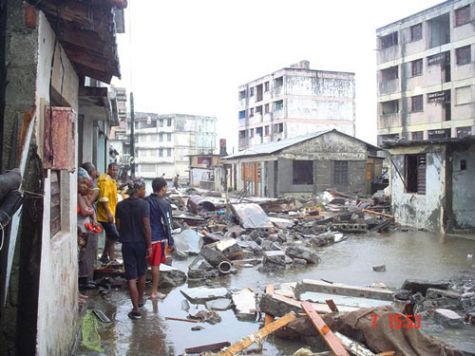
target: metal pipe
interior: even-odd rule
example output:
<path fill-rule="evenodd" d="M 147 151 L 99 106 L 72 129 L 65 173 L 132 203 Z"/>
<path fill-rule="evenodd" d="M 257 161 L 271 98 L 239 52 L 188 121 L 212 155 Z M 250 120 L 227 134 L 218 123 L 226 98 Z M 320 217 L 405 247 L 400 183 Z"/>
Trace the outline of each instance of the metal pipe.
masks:
<path fill-rule="evenodd" d="M 232 268 L 232 264 L 230 262 L 226 261 L 223 261 L 219 263 L 218 267 L 217 267 L 219 272 L 222 274 L 228 274 L 230 273 Z"/>

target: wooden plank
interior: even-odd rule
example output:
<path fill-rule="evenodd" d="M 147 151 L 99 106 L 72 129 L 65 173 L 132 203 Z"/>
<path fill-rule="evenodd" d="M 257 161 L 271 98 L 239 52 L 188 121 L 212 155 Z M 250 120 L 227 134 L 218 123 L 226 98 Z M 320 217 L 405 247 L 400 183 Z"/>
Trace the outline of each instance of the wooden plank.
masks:
<path fill-rule="evenodd" d="M 265 317 L 264 325 L 267 325 L 273 322 L 274 321 L 274 317 L 272 315 L 268 314 L 266 314 Z M 274 292 L 274 288 L 272 284 L 268 284 L 266 287 L 266 291 L 265 289 L 266 294 L 273 294 Z"/>
<path fill-rule="evenodd" d="M 339 312 L 338 308 L 332 299 L 327 299 L 329 300 L 325 300 L 326 303 L 332 312 Z"/>
<path fill-rule="evenodd" d="M 198 323 L 201 321 L 197 320 L 193 320 L 184 318 L 172 317 L 165 317 L 166 320 L 182 321 L 185 322 L 194 323 Z"/>
<path fill-rule="evenodd" d="M 361 210 L 365 213 L 372 214 L 370 215 L 381 216 L 390 219 L 394 219 L 394 216 L 389 214 L 382 213 L 367 209 L 366 209 Z"/>
<path fill-rule="evenodd" d="M 345 347 L 352 355 L 361 356 L 374 356 L 376 355 L 361 344 L 338 332 L 335 332 L 335 336 L 337 336 Z"/>
<path fill-rule="evenodd" d="M 337 356 L 349 356 L 349 354 L 344 347 L 340 341 L 330 329 L 313 307 L 309 302 L 302 302 L 302 307 L 314 326 L 320 334 L 325 341 L 328 346 L 333 352 Z"/>
<path fill-rule="evenodd" d="M 296 319 L 296 315 L 294 312 L 290 312 L 279 319 L 265 326 L 256 332 L 244 338 L 240 341 L 232 345 L 223 351 L 220 352 L 216 355 L 221 356 L 231 356 L 236 354 L 242 351 L 254 343 L 262 341 L 266 337 L 281 328 L 285 326 L 292 321 Z"/>
<path fill-rule="evenodd" d="M 194 347 L 186 348 L 185 351 L 187 353 L 201 353 L 205 352 L 216 351 L 221 349 L 230 345 L 230 343 L 226 341 L 227 342 L 222 342 L 218 343 L 203 345 Z"/>

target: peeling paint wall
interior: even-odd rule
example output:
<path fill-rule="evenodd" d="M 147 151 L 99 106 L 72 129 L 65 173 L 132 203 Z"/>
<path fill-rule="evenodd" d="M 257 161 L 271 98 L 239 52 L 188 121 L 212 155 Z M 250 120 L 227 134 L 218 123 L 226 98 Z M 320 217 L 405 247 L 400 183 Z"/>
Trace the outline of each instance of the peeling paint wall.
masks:
<path fill-rule="evenodd" d="M 475 227 L 475 191 L 474 187 L 475 177 L 475 145 L 473 145 L 464 151 L 455 151 L 453 158 L 453 202 L 453 211 L 456 223 L 456 227 L 461 228 L 471 228 Z"/>
<path fill-rule="evenodd" d="M 41 269 L 38 314 L 37 354 L 42 355 L 50 355 L 69 354 L 75 338 L 78 317 L 77 298 L 78 289 L 77 282 L 77 240 L 76 235 L 77 173 L 61 171 L 61 231 L 52 237 L 50 231 L 50 199 L 51 195 L 50 170 L 45 181 Z M 51 59 L 55 42 L 55 35 L 45 16 L 40 11 L 39 22 L 39 42 L 37 75 L 36 80 L 37 91 L 36 100 L 38 106 L 47 104 L 50 100 L 49 93 Z M 56 55 L 52 85 L 54 90 L 60 93 L 62 84 L 64 102 L 69 104 L 77 113 L 79 80 L 69 60 L 58 44 Z M 41 149 L 43 139 L 42 130 L 43 114 L 40 110 L 40 118 L 36 133 L 36 139 Z M 77 119 L 76 122 L 76 148 L 75 156 L 77 162 Z M 60 53 L 62 57 L 62 66 L 59 57 Z"/>
<path fill-rule="evenodd" d="M 442 217 L 444 212 L 446 171 L 445 167 L 446 151 L 444 147 L 439 145 L 434 145 L 430 147 L 425 146 L 416 148 L 401 148 L 391 150 L 394 165 L 391 169 L 391 182 L 392 204 L 393 211 L 396 221 L 401 224 L 431 231 L 438 232 L 443 228 L 442 223 Z M 404 184 L 403 179 L 405 179 L 405 154 L 421 154 L 426 152 L 426 160 L 427 164 L 426 173 L 426 194 L 407 193 Z M 397 172 L 398 170 L 402 177 Z"/>

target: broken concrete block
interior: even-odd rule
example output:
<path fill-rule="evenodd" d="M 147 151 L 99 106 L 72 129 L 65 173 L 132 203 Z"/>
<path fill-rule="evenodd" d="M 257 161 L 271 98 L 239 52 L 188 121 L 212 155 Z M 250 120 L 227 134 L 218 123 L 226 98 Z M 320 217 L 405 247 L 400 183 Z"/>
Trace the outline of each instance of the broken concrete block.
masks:
<path fill-rule="evenodd" d="M 263 254 L 263 265 L 266 266 L 271 265 L 284 267 L 286 263 L 285 258 L 285 254 L 283 251 L 279 250 L 276 250 L 272 251 L 265 251 Z"/>
<path fill-rule="evenodd" d="M 372 267 L 373 271 L 378 272 L 384 272 L 386 271 L 386 267 L 383 263 L 383 265 L 377 265 Z"/>
<path fill-rule="evenodd" d="M 463 296 L 459 292 L 451 290 L 446 290 L 434 288 L 428 288 L 426 292 L 426 298 L 429 299 L 449 298 L 452 299 L 459 299 Z"/>
<path fill-rule="evenodd" d="M 240 236 L 245 233 L 245 229 L 238 225 L 234 225 L 230 227 L 228 227 L 227 231 L 227 235 L 231 237 L 236 238 Z"/>
<path fill-rule="evenodd" d="M 201 247 L 202 243 L 201 238 L 197 232 L 193 230 L 189 229 L 183 231 L 179 234 L 175 235 L 174 238 L 175 248 L 180 251 L 193 255 L 199 254 Z"/>
<path fill-rule="evenodd" d="M 239 246 L 243 249 L 252 251 L 252 252 L 254 255 L 259 257 L 262 256 L 263 252 L 263 251 L 262 247 L 258 245 L 255 241 L 238 241 Z"/>
<path fill-rule="evenodd" d="M 192 262 L 189 266 L 188 273 L 188 277 L 194 279 L 198 279 L 205 278 L 210 275 L 209 274 L 210 272 L 215 271 L 214 267 L 210 264 L 201 256 L 197 256 Z M 217 275 L 219 274 L 216 270 Z"/>
<path fill-rule="evenodd" d="M 197 312 L 198 313 L 188 315 L 188 318 L 192 320 L 198 320 L 202 322 L 207 322 L 213 325 L 218 323 L 222 320 L 220 316 L 214 311 L 205 310 L 201 310 Z"/>
<path fill-rule="evenodd" d="M 242 204 L 232 204 L 231 207 L 235 215 L 239 221 L 242 227 L 246 229 L 261 228 L 272 228 L 273 225 L 269 218 L 262 208 L 258 204 L 252 203 L 246 203 Z"/>
<path fill-rule="evenodd" d="M 402 289 L 410 290 L 413 294 L 417 292 L 421 293 L 425 296 L 428 288 L 433 288 L 445 290 L 449 289 L 450 283 L 446 281 L 433 281 L 417 280 L 407 279 L 403 284 L 401 288 Z"/>
<path fill-rule="evenodd" d="M 195 304 L 199 303 L 203 303 L 212 300 L 220 298 L 225 298 L 230 294 L 226 288 L 214 288 L 198 287 L 196 288 L 190 288 L 186 290 L 179 290 L 190 302 Z"/>
<path fill-rule="evenodd" d="M 440 308 L 434 311 L 434 319 L 446 326 L 451 327 L 458 327 L 462 325 L 463 323 L 463 317 L 459 315 L 459 314 L 452 310 Z"/>
<path fill-rule="evenodd" d="M 270 251 L 281 250 L 281 246 L 278 243 L 270 241 L 271 240 L 263 240 L 261 246 L 263 251 Z"/>
<path fill-rule="evenodd" d="M 234 306 L 235 312 L 237 317 L 241 319 L 246 319 L 255 318 L 255 314 L 257 313 L 256 297 L 254 292 L 250 288 L 246 288 L 232 294 L 232 299 Z"/>
<path fill-rule="evenodd" d="M 295 245 L 290 245 L 292 246 L 288 246 L 285 252 L 286 255 L 292 258 L 298 258 L 306 260 L 308 264 L 309 263 L 315 264 L 319 262 L 319 258 L 317 254 L 313 251 L 303 246 Z"/>
<path fill-rule="evenodd" d="M 200 254 L 208 263 L 214 267 L 217 267 L 220 263 L 224 261 L 229 261 L 223 253 L 215 249 L 208 246 L 205 246 L 201 249 Z"/>
<path fill-rule="evenodd" d="M 172 267 L 165 264 L 161 264 L 159 268 L 160 270 L 160 277 L 159 286 L 162 288 L 175 287 L 184 283 L 187 278 L 185 272 Z"/>
<path fill-rule="evenodd" d="M 231 260 L 238 259 L 242 259 L 243 257 L 243 253 L 242 249 L 239 245 L 235 239 L 227 239 L 217 243 L 216 246 L 217 250 L 223 253 L 227 258 Z"/>
<path fill-rule="evenodd" d="M 232 306 L 232 300 L 227 298 L 219 298 L 214 300 L 206 302 L 206 305 L 207 309 L 212 310 L 224 311 L 230 309 Z"/>
<path fill-rule="evenodd" d="M 307 263 L 308 262 L 304 259 L 298 258 L 294 258 L 293 260 L 293 264 L 300 265 L 306 265 Z"/>

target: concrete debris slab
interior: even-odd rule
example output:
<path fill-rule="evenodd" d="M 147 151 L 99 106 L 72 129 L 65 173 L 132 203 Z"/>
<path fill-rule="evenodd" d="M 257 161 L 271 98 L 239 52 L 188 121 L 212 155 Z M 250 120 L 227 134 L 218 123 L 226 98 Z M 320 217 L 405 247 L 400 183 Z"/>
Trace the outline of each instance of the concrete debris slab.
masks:
<path fill-rule="evenodd" d="M 218 242 L 216 245 L 217 250 L 221 252 L 228 258 L 231 260 L 238 259 L 242 259 L 243 257 L 243 251 L 241 247 L 237 242 L 236 240 L 231 238 L 232 239 L 228 239 Z"/>
<path fill-rule="evenodd" d="M 292 263 L 296 265 L 300 265 L 304 266 L 308 263 L 307 262 L 305 259 L 297 258 L 293 258 L 293 259 Z"/>
<path fill-rule="evenodd" d="M 181 309 L 187 312 L 189 311 L 190 307 L 190 306 L 189 302 L 185 299 L 184 299 L 181 304 Z"/>
<path fill-rule="evenodd" d="M 275 217 L 269 217 L 269 219 L 276 227 L 284 229 L 289 228 L 295 225 L 295 221 L 288 219 L 281 218 Z"/>
<path fill-rule="evenodd" d="M 159 268 L 160 270 L 160 277 L 159 286 L 163 288 L 175 287 L 184 283 L 187 278 L 185 272 L 165 264 L 161 264 Z"/>
<path fill-rule="evenodd" d="M 285 255 L 284 251 L 279 250 L 276 250 L 272 251 L 265 251 L 263 254 L 263 265 L 266 266 L 270 265 L 281 266 L 285 266 L 286 262 Z"/>
<path fill-rule="evenodd" d="M 372 267 L 373 271 L 378 272 L 385 272 L 386 270 L 386 265 L 382 264 L 384 265 L 377 265 Z"/>
<path fill-rule="evenodd" d="M 340 223 L 336 224 L 333 224 L 333 227 L 340 231 L 352 233 L 359 233 L 366 232 L 367 230 L 367 225 L 363 223 Z"/>
<path fill-rule="evenodd" d="M 234 213 L 238 219 L 242 227 L 246 229 L 265 228 L 272 228 L 273 225 L 269 218 L 264 211 L 259 205 L 252 203 L 247 204 L 232 204 L 231 206 Z"/>
<path fill-rule="evenodd" d="M 215 249 L 208 246 L 204 246 L 201 250 L 200 254 L 206 259 L 206 261 L 214 267 L 217 267 L 221 262 L 225 261 L 229 261 L 223 253 Z"/>
<path fill-rule="evenodd" d="M 295 298 L 295 294 L 294 291 L 297 284 L 296 282 L 291 282 L 289 283 L 281 283 L 277 289 L 275 289 L 274 293 L 290 298 Z"/>
<path fill-rule="evenodd" d="M 285 251 L 285 254 L 290 257 L 293 258 L 303 259 L 309 263 L 315 264 L 319 262 L 320 259 L 316 253 L 310 249 L 303 246 L 295 245 L 291 245 L 290 247 L 289 245 Z"/>
<path fill-rule="evenodd" d="M 463 317 L 459 315 L 459 314 L 452 310 L 448 309 L 439 308 L 434 311 L 434 315 L 435 319 L 446 326 L 451 327 L 458 327 L 462 326 L 463 322 Z"/>
<path fill-rule="evenodd" d="M 214 300 L 206 302 L 206 305 L 207 309 L 211 310 L 224 311 L 230 309 L 232 306 L 232 300 L 227 298 L 219 298 Z"/>
<path fill-rule="evenodd" d="M 426 298 L 431 299 L 445 298 L 454 299 L 458 299 L 462 297 L 462 294 L 456 291 L 452 290 L 445 290 L 434 288 L 428 288 L 426 292 Z"/>
<path fill-rule="evenodd" d="M 219 272 L 208 262 L 201 256 L 197 256 L 192 262 L 189 266 L 188 271 L 188 277 L 192 279 L 197 279 L 210 278 L 214 276 L 218 276 Z"/>
<path fill-rule="evenodd" d="M 402 289 L 408 290 L 414 293 L 420 292 L 425 296 L 428 288 L 433 288 L 445 290 L 449 289 L 450 283 L 446 281 L 433 281 L 419 280 L 407 279 L 403 284 L 401 288 Z"/>
<path fill-rule="evenodd" d="M 338 307 L 343 306 L 362 308 L 378 307 L 380 306 L 391 305 L 391 301 L 387 301 L 378 299 L 363 298 L 359 297 L 347 296 L 331 294 L 326 293 L 310 292 L 305 292 L 300 294 L 299 299 L 303 301 L 308 301 L 320 303 L 324 304 L 326 300 L 332 299 Z"/>
<path fill-rule="evenodd" d="M 321 280 L 315 280 L 305 279 L 298 283 L 297 282 L 296 291 L 296 296 L 300 299 L 300 295 L 305 292 L 317 292 L 349 296 L 392 301 L 394 292 L 390 290 L 379 289 L 377 288 L 364 287 L 349 285 L 338 283 L 331 283 Z"/>
<path fill-rule="evenodd" d="M 201 238 L 197 232 L 191 229 L 187 229 L 178 234 L 174 236 L 175 245 L 179 244 L 177 248 L 183 246 L 188 249 L 186 250 L 187 253 L 196 255 L 200 253 L 200 251 L 202 244 Z"/>
<path fill-rule="evenodd" d="M 257 311 L 256 298 L 255 292 L 248 288 L 246 288 L 232 294 L 232 299 L 234 306 L 235 311 L 238 318 L 245 318 L 254 317 Z"/>
<path fill-rule="evenodd" d="M 195 304 L 202 303 L 212 300 L 220 298 L 225 298 L 230 294 L 226 288 L 214 288 L 198 287 L 196 288 L 191 288 L 184 290 L 179 290 L 190 302 Z"/>

